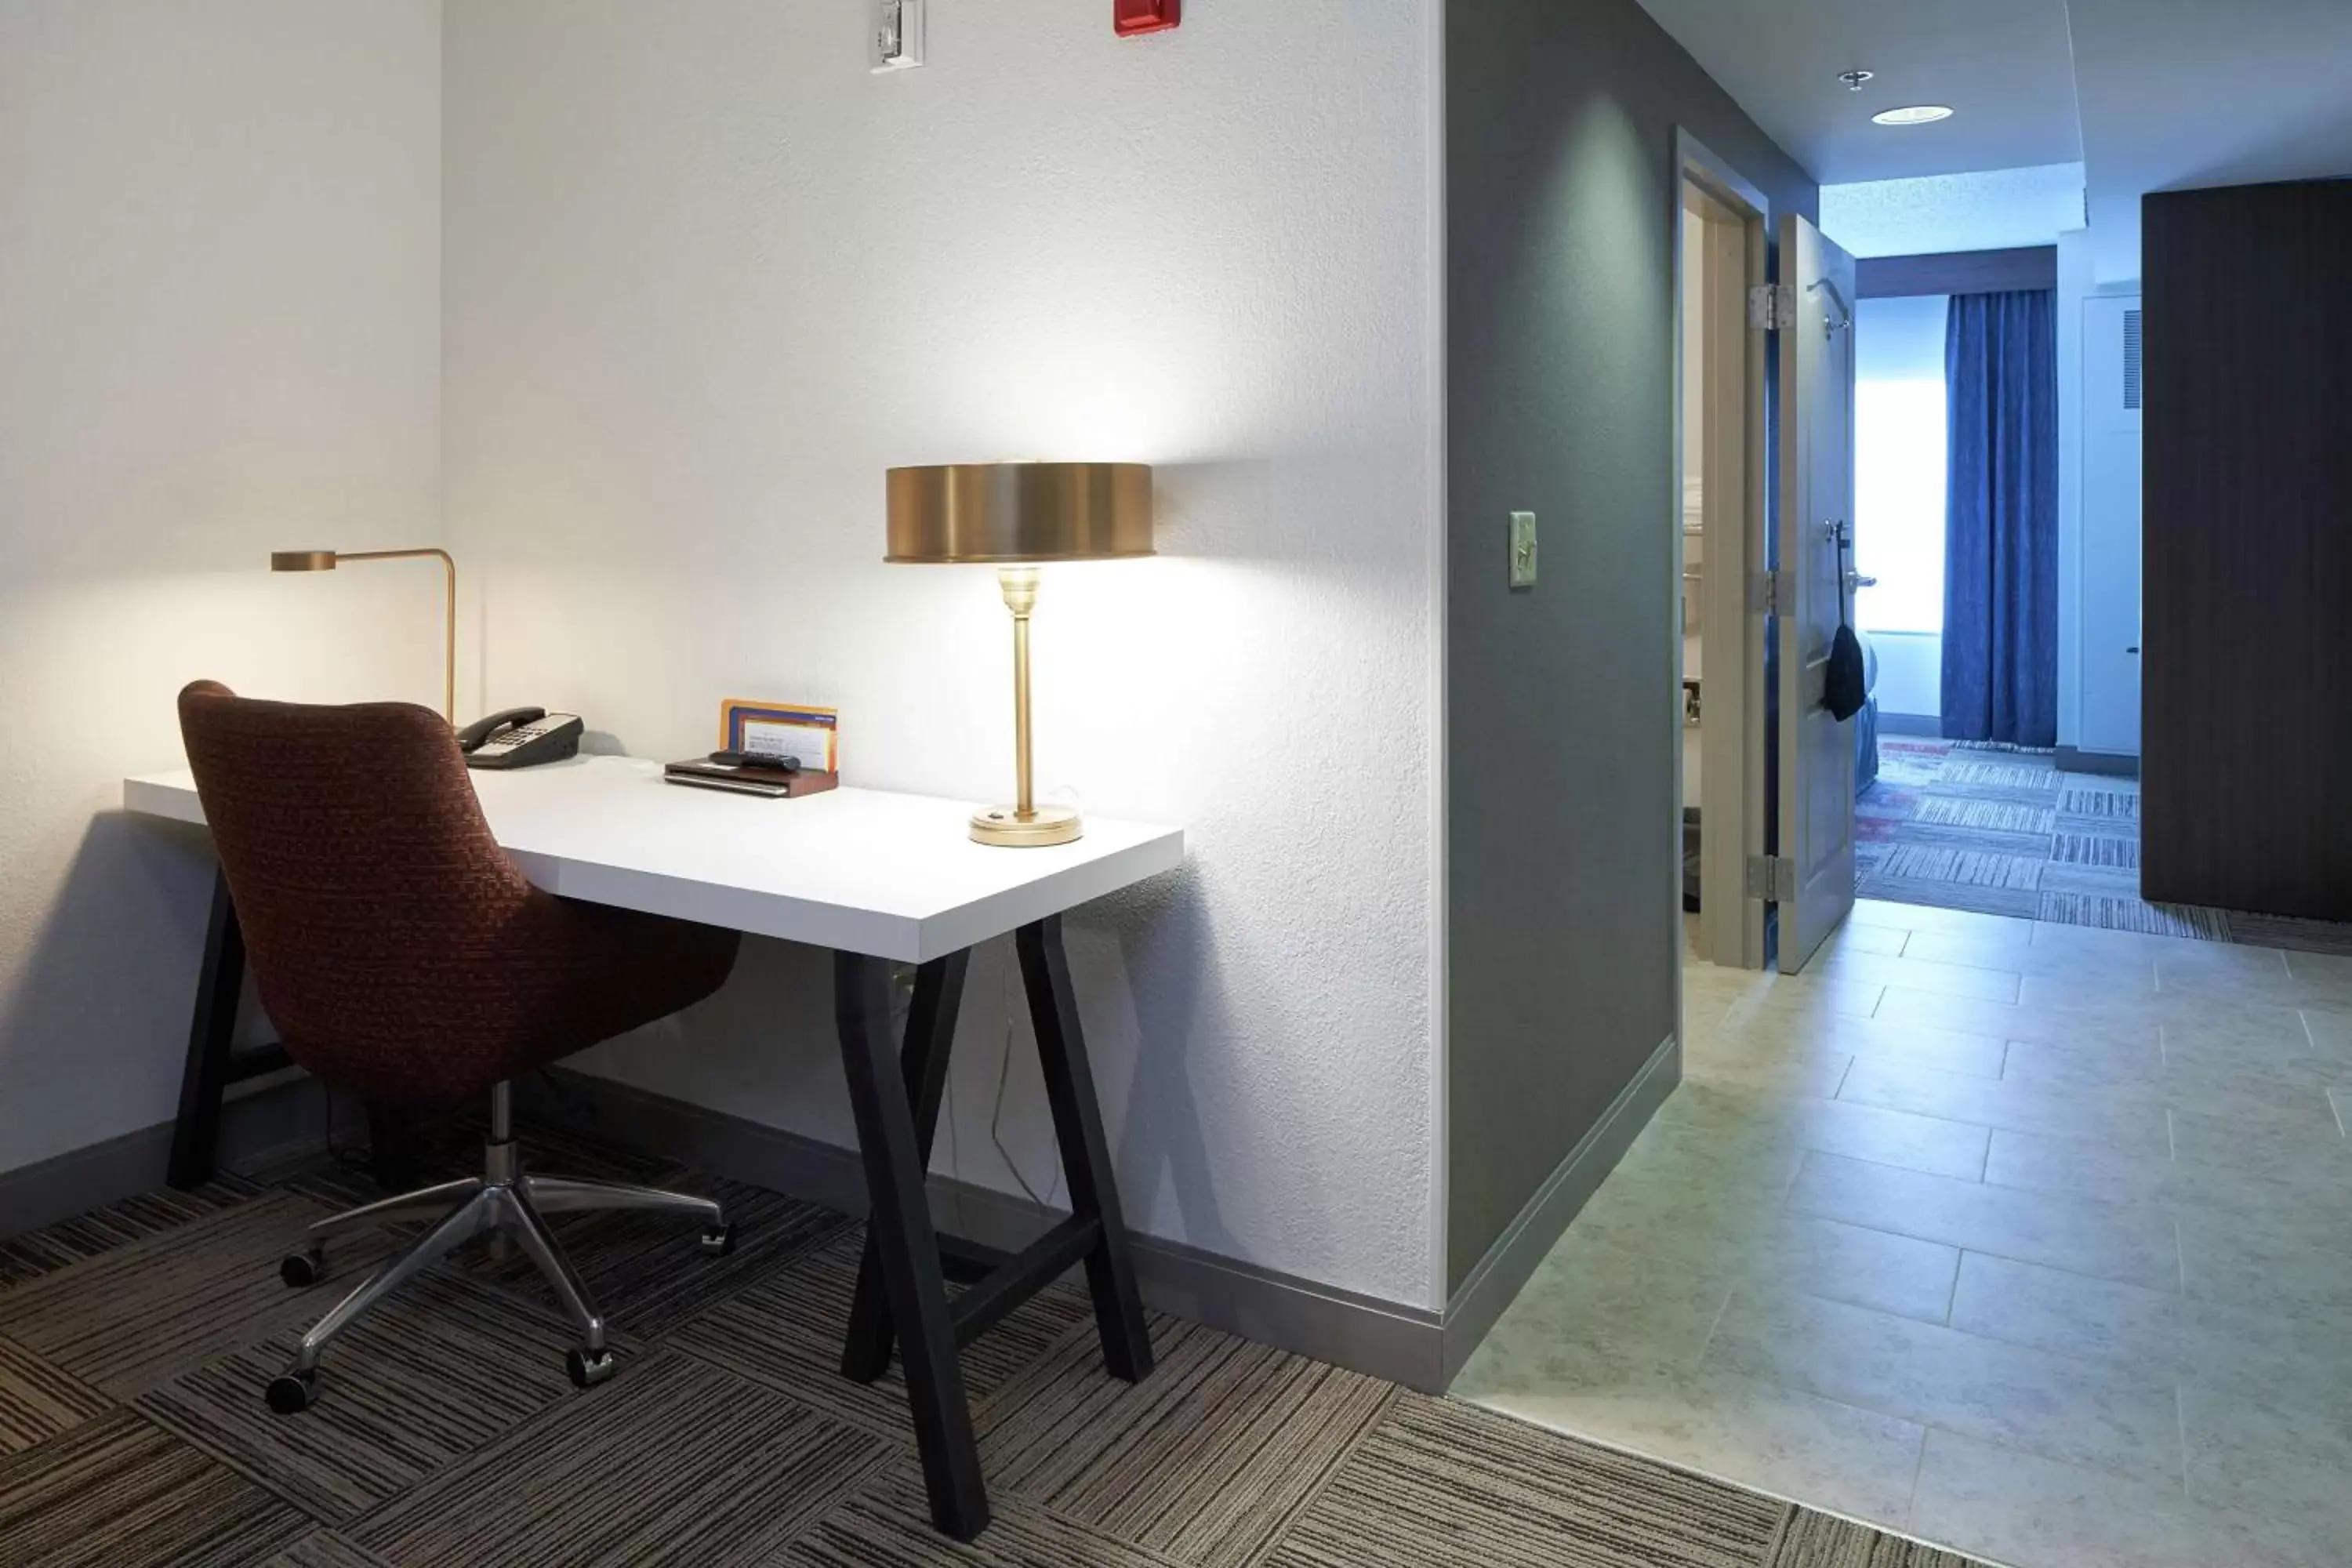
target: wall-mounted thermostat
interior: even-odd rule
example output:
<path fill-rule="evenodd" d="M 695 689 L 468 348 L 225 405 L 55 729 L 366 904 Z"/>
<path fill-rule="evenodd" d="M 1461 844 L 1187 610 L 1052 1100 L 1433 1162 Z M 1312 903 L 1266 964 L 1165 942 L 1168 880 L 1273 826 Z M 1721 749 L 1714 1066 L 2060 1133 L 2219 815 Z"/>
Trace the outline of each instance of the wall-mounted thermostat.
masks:
<path fill-rule="evenodd" d="M 870 69 L 877 74 L 915 68 L 924 63 L 924 0 L 874 0 L 870 38 Z"/>

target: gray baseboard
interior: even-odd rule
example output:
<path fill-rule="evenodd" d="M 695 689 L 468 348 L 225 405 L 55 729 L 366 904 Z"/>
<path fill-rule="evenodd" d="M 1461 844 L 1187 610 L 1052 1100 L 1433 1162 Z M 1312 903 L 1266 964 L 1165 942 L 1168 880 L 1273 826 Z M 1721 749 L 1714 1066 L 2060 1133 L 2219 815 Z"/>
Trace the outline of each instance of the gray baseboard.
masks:
<path fill-rule="evenodd" d="M 2135 755 L 2090 752 L 2062 744 L 2055 749 L 2056 766 L 2063 771 L 2137 778 L 2140 773 L 2140 759 Z"/>
<path fill-rule="evenodd" d="M 1211 1253 L 1191 1246 L 1136 1233 L 1133 1245 L 1139 1284 L 1148 1306 L 1252 1340 L 1430 1392 L 1442 1391 L 1444 1326 L 1438 1313 L 1366 1297 Z M 856 1152 L 600 1078 L 560 1068 L 516 1086 L 520 1113 L 536 1120 L 665 1154 L 703 1172 L 756 1184 L 856 1215 L 866 1208 L 862 1166 Z M 1019 1198 L 933 1173 L 928 1182 L 933 1214 L 942 1228 L 993 1247 L 1018 1248 L 1065 1215 Z"/>
<path fill-rule="evenodd" d="M 1896 713 L 1882 710 L 1877 717 L 1880 734 L 1940 738 L 1941 727 L 1939 716 Z"/>
<path fill-rule="evenodd" d="M 1475 1268 L 1443 1314 L 1358 1294 L 1161 1238 L 1137 1234 L 1134 1247 L 1139 1286 L 1151 1307 L 1246 1338 L 1433 1394 L 1443 1390 L 1680 1078 L 1680 1050 L 1668 1038 Z M 561 1069 L 517 1083 L 523 1115 L 664 1154 L 711 1173 L 747 1182 L 856 1215 L 866 1206 L 862 1166 L 855 1152 L 589 1075 Z M 11 1236 L 163 1185 L 173 1125 L 164 1122 L 0 1174 L 0 1237 Z M 219 1148 L 223 1168 L 263 1163 L 320 1143 L 324 1129 L 324 1097 L 309 1076 L 291 1070 L 233 1088 L 223 1108 Z M 929 1183 L 932 1206 L 943 1227 L 995 1247 L 1016 1249 L 1064 1215 L 1026 1200 L 934 1174 Z M 357 1101 L 338 1101 L 338 1125 L 357 1126 Z"/>
<path fill-rule="evenodd" d="M 163 1185 L 174 1124 L 165 1121 L 0 1174 L 0 1237 L 16 1235 Z M 320 1142 L 325 1129 L 325 1100 L 316 1082 L 297 1068 L 233 1086 L 223 1100 L 217 1161 L 224 1169 L 260 1163 Z M 357 1120 L 356 1101 L 338 1101 L 338 1114 Z"/>
<path fill-rule="evenodd" d="M 1597 1122 L 1583 1136 L 1452 1295 L 1443 1320 L 1439 1390 L 1450 1383 L 1663 1102 L 1682 1080 L 1682 1056 L 1677 1037 L 1664 1040 Z"/>

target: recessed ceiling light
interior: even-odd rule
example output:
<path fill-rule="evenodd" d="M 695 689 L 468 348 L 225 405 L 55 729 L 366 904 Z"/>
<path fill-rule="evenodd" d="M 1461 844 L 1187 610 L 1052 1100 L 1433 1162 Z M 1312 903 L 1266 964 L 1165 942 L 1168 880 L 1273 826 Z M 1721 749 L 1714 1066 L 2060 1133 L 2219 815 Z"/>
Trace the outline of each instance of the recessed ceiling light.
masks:
<path fill-rule="evenodd" d="M 1951 107 L 1940 105 L 1915 105 L 1886 110 L 1872 115 L 1873 122 L 1885 126 L 1912 126 L 1931 123 L 1951 118 L 1955 111 Z"/>

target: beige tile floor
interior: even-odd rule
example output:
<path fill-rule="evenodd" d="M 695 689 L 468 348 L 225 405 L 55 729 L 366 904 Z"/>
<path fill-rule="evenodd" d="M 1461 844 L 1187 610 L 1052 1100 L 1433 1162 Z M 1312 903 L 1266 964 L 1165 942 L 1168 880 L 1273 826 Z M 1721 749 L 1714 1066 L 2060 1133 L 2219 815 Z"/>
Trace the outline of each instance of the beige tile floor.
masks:
<path fill-rule="evenodd" d="M 2195 1568 L 2352 1563 L 2352 960 L 1865 901 L 1810 971 L 1789 978 L 1687 965 L 1685 1080 L 1467 1365 L 1453 1392 L 1479 1404 L 2024 1568 Z"/>

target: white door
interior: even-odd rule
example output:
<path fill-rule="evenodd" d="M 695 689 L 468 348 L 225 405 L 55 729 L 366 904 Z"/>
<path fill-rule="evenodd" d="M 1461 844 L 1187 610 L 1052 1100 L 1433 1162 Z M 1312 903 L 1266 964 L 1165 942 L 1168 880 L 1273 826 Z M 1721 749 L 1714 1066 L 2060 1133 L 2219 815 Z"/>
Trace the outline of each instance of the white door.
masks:
<path fill-rule="evenodd" d="M 1780 493 L 1778 524 L 1780 586 L 1775 644 L 1779 674 L 1779 854 L 1784 863 L 1779 901 L 1779 957 L 1781 973 L 1799 972 L 1851 911 L 1855 898 L 1853 721 L 1839 722 L 1822 705 L 1833 634 L 1850 608 L 1853 515 L 1855 267 L 1853 259 L 1801 216 L 1790 216 L 1781 226 L 1780 278 L 1793 291 L 1795 323 L 1782 327 L 1780 347 Z"/>
<path fill-rule="evenodd" d="M 2139 296 L 2100 296 L 2084 301 L 2084 402 L 2080 559 L 2090 568 L 2080 574 L 2080 672 L 2079 748 L 2086 752 L 2137 757 L 2140 750 L 2142 434 Z"/>

